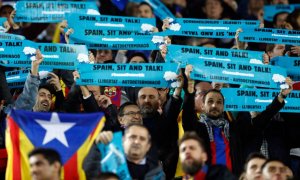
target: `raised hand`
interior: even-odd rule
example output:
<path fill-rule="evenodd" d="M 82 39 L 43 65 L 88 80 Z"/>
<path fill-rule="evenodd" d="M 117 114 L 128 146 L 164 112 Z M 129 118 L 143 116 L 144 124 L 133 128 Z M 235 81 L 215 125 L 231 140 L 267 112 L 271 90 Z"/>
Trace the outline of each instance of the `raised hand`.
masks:
<path fill-rule="evenodd" d="M 47 79 L 47 83 L 48 83 L 54 86 L 54 87 L 56 91 L 60 91 L 61 90 L 61 86 L 59 78 L 55 73 L 50 72 L 49 71 L 48 76 L 51 77 L 48 81 Z"/>
<path fill-rule="evenodd" d="M 36 76 L 38 75 L 38 71 L 40 63 L 42 62 L 44 58 L 43 57 L 39 49 L 37 49 L 36 52 L 35 60 L 32 60 L 31 67 L 31 74 Z"/>
<path fill-rule="evenodd" d="M 95 143 L 100 143 L 107 144 L 111 142 L 113 138 L 113 134 L 112 131 L 102 131 L 104 132 L 100 132 L 98 136 L 97 136 L 95 141 L 97 142 Z"/>

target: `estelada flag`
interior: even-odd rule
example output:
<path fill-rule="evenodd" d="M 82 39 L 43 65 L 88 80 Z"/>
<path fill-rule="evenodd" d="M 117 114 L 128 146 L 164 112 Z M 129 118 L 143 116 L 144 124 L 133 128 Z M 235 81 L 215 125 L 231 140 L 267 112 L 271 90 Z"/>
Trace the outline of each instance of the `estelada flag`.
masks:
<path fill-rule="evenodd" d="M 103 113 L 79 114 L 66 114 L 32 112 L 20 110 L 12 110 L 7 117 L 6 141 L 6 145 L 8 156 L 8 161 L 6 173 L 6 180 L 23 180 L 31 179 L 28 154 L 35 148 L 39 147 L 56 149 L 61 156 L 63 166 L 61 174 L 61 179 L 69 180 L 86 179 L 82 167 L 84 159 L 98 134 L 104 126 L 105 121 L 105 117 Z"/>

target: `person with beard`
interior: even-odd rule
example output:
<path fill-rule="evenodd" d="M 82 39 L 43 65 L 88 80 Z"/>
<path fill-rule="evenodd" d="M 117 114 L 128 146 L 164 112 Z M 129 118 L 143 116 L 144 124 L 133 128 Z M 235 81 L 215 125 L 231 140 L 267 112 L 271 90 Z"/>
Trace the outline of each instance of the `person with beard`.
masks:
<path fill-rule="evenodd" d="M 52 98 L 54 94 L 56 98 L 54 107 L 55 107 L 54 111 L 61 111 L 63 108 L 64 95 L 61 87 L 59 78 L 58 77 L 55 73 L 49 72 L 48 75 L 49 79 L 44 83 L 39 86 L 38 89 L 35 105 L 33 106 L 32 111 L 37 112 L 48 112 L 50 111 L 53 104 L 52 99 Z"/>
<path fill-rule="evenodd" d="M 125 154 L 127 160 L 127 164 L 130 175 L 133 180 L 153 179 L 160 180 L 166 180 L 165 175 L 159 162 L 154 159 L 146 153 L 150 150 L 152 144 L 151 141 L 151 136 L 147 128 L 140 124 L 131 124 L 125 128 L 125 129 L 122 141 L 123 141 L 123 146 Z M 100 133 L 96 139 L 96 143 L 102 143 L 107 144 L 112 141 L 113 137 L 113 133 L 110 131 L 104 131 Z"/>
<path fill-rule="evenodd" d="M 227 166 L 227 168 L 237 175 L 241 173 L 244 162 L 246 151 L 244 144 L 252 140 L 252 137 L 246 136 L 244 135 L 250 127 L 261 129 L 265 128 L 270 120 L 285 104 L 284 99 L 291 91 L 292 89 L 291 85 L 292 83 L 291 79 L 287 78 L 286 82 L 289 88 L 287 89 L 282 89 L 279 94 L 261 115 L 260 118 L 255 118 L 250 121 L 242 120 L 238 120 L 229 122 L 223 117 L 224 105 L 224 97 L 220 91 L 213 89 L 208 91 L 203 98 L 203 109 L 204 113 L 198 119 L 194 109 L 194 95 L 195 97 L 194 88 L 194 80 L 190 79 L 190 74 L 193 68 L 191 65 L 187 65 L 185 71 L 188 82 L 187 81 L 188 86 L 186 90 L 185 98 L 183 106 L 183 125 L 184 131 L 195 131 L 204 140 L 208 155 L 208 162 L 212 164 L 222 164 Z"/>
<path fill-rule="evenodd" d="M 182 166 L 183 171 L 185 175 L 182 180 L 196 179 L 194 180 L 210 180 L 225 179 L 227 180 L 236 179 L 224 165 L 212 165 L 210 166 L 206 164 L 208 157 L 204 142 L 195 132 L 186 132 L 183 137 L 179 141 L 179 156 Z"/>
<path fill-rule="evenodd" d="M 31 110 L 35 112 L 49 112 L 52 104 L 52 96 L 54 93 L 56 97 L 55 108 L 60 110 L 63 103 L 64 97 L 58 76 L 54 73 L 50 72 L 47 74 L 49 79 L 42 84 L 40 78 L 38 71 L 40 63 L 43 61 L 43 57 L 39 49 L 38 51 L 37 49 L 35 59 L 37 60 L 32 61 L 30 74 L 27 77 L 22 93 L 18 97 L 16 101 L 12 104 L 10 104 L 6 107 L 5 112 L 8 113 L 12 108 L 26 110 Z"/>
<path fill-rule="evenodd" d="M 176 170 L 176 166 L 178 155 L 177 141 L 178 139 L 178 131 L 177 118 L 180 112 L 182 101 L 180 94 L 179 88 L 176 88 L 173 95 L 169 98 L 163 110 L 160 109 L 160 102 L 159 93 L 156 88 L 149 87 L 145 87 L 140 89 L 138 93 L 137 105 L 139 106 L 143 119 L 143 124 L 148 128 L 152 138 L 153 146 L 149 153 L 158 160 L 162 161 L 164 169 L 167 179 L 173 178 Z"/>

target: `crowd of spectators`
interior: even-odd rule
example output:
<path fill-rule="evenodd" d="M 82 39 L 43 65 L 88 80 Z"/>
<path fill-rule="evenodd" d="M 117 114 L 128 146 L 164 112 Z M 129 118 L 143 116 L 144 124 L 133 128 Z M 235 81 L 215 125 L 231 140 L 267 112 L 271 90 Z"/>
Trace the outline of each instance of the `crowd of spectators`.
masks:
<path fill-rule="evenodd" d="M 293 179 L 300 178 L 300 113 L 284 113 L 278 112 L 285 106 L 285 99 L 293 89 L 299 89 L 290 77 L 285 80 L 289 88 L 278 90 L 278 94 L 263 112 L 234 112 L 224 111 L 224 97 L 220 91 L 222 88 L 242 86 L 216 82 L 210 82 L 193 80 L 190 75 L 194 66 L 188 65 L 182 69 L 178 78 L 179 86 L 174 88 L 134 87 L 120 87 L 80 86 L 75 83 L 80 76 L 79 72 L 75 71 L 55 69 L 48 74 L 49 78 L 45 83 L 39 79 L 39 67 L 44 58 L 38 49 L 36 55 L 36 60 L 32 62 L 24 87 L 20 89 L 9 89 L 4 72 L 16 69 L 0 66 L 0 98 L 1 102 L 0 137 L 0 179 L 4 178 L 6 165 L 5 148 L 5 117 L 11 108 L 20 109 L 36 112 L 82 113 L 105 112 L 106 122 L 104 128 L 98 136 L 83 164 L 87 179 L 119 179 L 114 173 L 101 173 L 101 154 L 97 147 L 98 143 L 108 144 L 112 140 L 114 132 L 122 131 L 124 136 L 122 140 L 128 167 L 132 179 L 245 179 Z M 296 0 L 164 0 L 161 1 L 177 18 L 193 18 L 223 20 L 259 20 L 263 27 L 270 28 L 300 30 L 300 9 L 296 9 L 292 12 L 281 12 L 275 15 L 272 22 L 263 21 L 263 5 L 291 4 L 300 2 Z M 300 56 L 300 46 L 288 46 L 283 44 L 250 43 L 240 42 L 238 36 L 239 30 L 233 39 L 219 39 L 175 36 L 169 37 L 172 44 L 261 51 L 265 52 L 262 58 L 264 64 L 269 64 L 271 59 L 278 56 Z M 57 24 L 41 23 L 16 23 L 12 20 L 16 12 L 9 2 L 3 1 L 0 10 L 0 16 L 7 18 L 7 33 L 23 35 L 26 39 L 38 42 L 55 42 L 54 38 L 55 30 L 67 26 L 66 22 Z M 97 64 L 106 63 L 164 63 L 167 47 L 159 51 L 131 50 L 90 49 L 89 60 Z M 47 178 L 58 179 L 62 164 L 59 155 L 53 150 L 39 148 L 28 154 L 32 177 L 39 179 Z M 147 18 L 156 18 L 157 29 L 153 31 L 163 31 L 169 28 L 168 21 L 161 20 L 155 16 L 153 9 L 148 3 L 143 3 L 128 2 L 124 10 L 118 9 L 112 0 L 99 0 L 99 13 L 103 15 L 132 16 Z M 65 33 L 60 31 L 60 42 L 69 43 L 69 35 L 75 30 L 70 29 Z M 120 103 L 113 103 L 112 96 L 120 96 Z M 40 168 L 43 164 L 45 169 Z"/>

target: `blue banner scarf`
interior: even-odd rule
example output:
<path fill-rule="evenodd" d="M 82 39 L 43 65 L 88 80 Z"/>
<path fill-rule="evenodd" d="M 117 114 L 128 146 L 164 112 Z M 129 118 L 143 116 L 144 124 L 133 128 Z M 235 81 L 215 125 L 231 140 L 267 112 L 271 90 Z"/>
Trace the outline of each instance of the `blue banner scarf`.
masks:
<path fill-rule="evenodd" d="M 88 51 L 86 46 L 80 45 L 64 44 L 54 43 L 56 44 L 50 43 L 36 43 L 26 40 L 20 41 L 14 40 L 16 41 L 0 41 L 0 57 L 2 61 L 0 62 L 3 66 L 12 67 L 31 67 L 31 61 L 35 60 L 35 55 L 36 49 L 40 49 L 42 54 L 44 58 L 43 62 L 39 65 L 44 68 L 67 69 L 71 70 L 75 70 L 77 65 L 80 63 L 89 63 L 88 55 Z"/>
<path fill-rule="evenodd" d="M 69 2 L 49 1 L 18 1 L 16 4 L 16 15 L 14 19 L 15 22 L 23 22 L 46 23 L 55 23 L 60 22 L 65 19 L 65 13 L 74 13 L 74 12 L 86 14 L 99 14 L 98 9 L 96 2 L 75 2 L 67 1 Z"/>
<path fill-rule="evenodd" d="M 8 87 L 13 88 L 19 88 L 24 87 L 25 82 L 29 73 L 30 73 L 30 69 L 23 69 L 25 70 L 7 71 L 5 72 L 6 76 L 6 80 L 8 84 Z M 48 77 L 48 73 L 52 71 L 53 69 L 40 68 L 39 73 L 39 78 L 42 80 L 46 79 Z"/>
<path fill-rule="evenodd" d="M 2 32 L 0 32 L 0 40 L 25 40 L 25 37 L 20 35 L 11 34 Z"/>
<path fill-rule="evenodd" d="M 43 62 L 40 65 L 40 67 L 47 68 L 63 69 L 70 70 L 75 70 L 79 63 L 89 63 L 88 50 L 86 46 L 84 45 L 63 44 L 55 43 L 37 43 L 38 47 L 41 51 L 42 54 L 44 58 Z"/>
<path fill-rule="evenodd" d="M 271 64 L 278 66 L 279 66 L 286 69 L 287 71 L 287 75 L 293 79 L 294 80 L 299 81 L 300 73 L 300 57 L 296 57 L 282 56 L 278 56 L 276 57 L 271 59 Z"/>
<path fill-rule="evenodd" d="M 4 22 L 7 21 L 7 18 L 3 17 L 0 17 L 0 32 L 6 32 L 7 31 L 4 26 Z"/>
<path fill-rule="evenodd" d="M 273 21 L 273 17 L 278 13 L 280 13 L 285 12 L 290 13 L 295 10 L 295 9 L 300 8 L 300 4 L 293 4 L 285 5 L 279 4 L 281 5 L 264 5 L 264 20 L 272 22 Z"/>
<path fill-rule="evenodd" d="M 0 64 L 4 66 L 11 67 L 30 67 L 31 65 L 31 61 L 35 59 L 35 55 L 37 46 L 34 42 L 26 40 L 13 40 L 7 41 L 1 40 L 0 43 L 0 60 L 1 58 Z"/>
<path fill-rule="evenodd" d="M 113 138 L 111 142 L 108 144 L 104 144 L 100 143 L 97 145 L 101 153 L 101 172 L 112 172 L 116 173 L 119 177 L 120 179 L 129 180 L 131 179 L 129 171 L 127 166 L 127 162 L 123 147 L 122 140 L 122 132 L 117 132 L 113 134 Z"/>
<path fill-rule="evenodd" d="M 80 74 L 80 78 L 75 82 L 79 85 L 88 85 L 111 86 L 137 87 L 168 87 L 172 86 L 175 87 L 177 86 L 176 77 L 177 77 L 178 65 L 174 63 L 141 63 L 139 64 L 83 64 L 78 67 L 78 70 Z"/>
<path fill-rule="evenodd" d="M 193 46 L 175 45 L 168 45 L 167 48 L 168 50 L 166 56 L 166 61 L 169 62 L 176 62 L 185 65 L 188 59 L 199 59 L 199 61 L 203 58 L 215 60 L 226 61 L 230 62 L 231 61 L 235 61 L 233 62 L 239 61 L 253 63 L 251 62 L 255 62 L 259 64 L 262 64 L 262 59 L 263 53 L 264 52 L 233 49 L 218 48 L 200 47 Z"/>
<path fill-rule="evenodd" d="M 116 50 L 120 49 L 125 50 L 158 50 L 160 46 L 164 44 L 165 42 L 164 37 L 162 36 L 154 36 L 156 35 L 148 36 L 133 36 L 127 37 L 121 38 L 123 37 L 116 37 L 112 38 L 103 36 L 101 36 L 97 39 L 93 38 L 89 40 L 83 39 L 81 37 L 77 37 L 72 34 L 70 36 L 70 43 L 73 44 L 85 44 L 88 48 L 89 49 L 105 49 Z"/>
<path fill-rule="evenodd" d="M 156 22 L 155 18 L 142 18 L 132 17 L 118 16 L 96 15 L 87 15 L 75 13 L 71 13 L 73 14 L 67 14 L 67 16 L 68 28 L 72 28 L 76 31 L 81 30 L 85 32 L 87 28 L 88 29 L 103 30 L 101 29 L 116 30 L 129 30 L 139 32 L 144 32 L 151 31 L 153 27 L 156 27 Z"/>
<path fill-rule="evenodd" d="M 279 92 L 279 90 L 266 89 L 258 89 L 244 88 L 240 89 L 236 88 L 222 88 L 222 90 L 221 91 L 225 98 L 224 110 L 227 111 L 256 111 L 260 112 L 266 109 L 267 106 L 272 102 L 274 98 L 278 96 Z M 293 90 L 290 94 L 289 94 L 285 100 L 285 106 L 282 108 L 280 112 L 288 112 L 299 113 L 300 111 L 300 106 L 299 108 L 300 100 L 300 91 Z"/>
<path fill-rule="evenodd" d="M 170 25 L 169 29 L 168 29 L 164 32 L 168 35 L 187 36 L 207 38 L 234 38 L 236 33 L 236 30 L 240 28 L 244 29 L 248 28 L 252 28 L 259 27 L 259 21 L 247 20 L 218 20 L 198 19 L 176 18 L 178 19 L 169 19 Z"/>
<path fill-rule="evenodd" d="M 253 29 L 248 29 L 242 32 L 240 32 L 239 36 L 239 40 L 243 42 L 257 42 L 262 43 L 281 44 L 300 45 L 300 31 L 292 30 L 281 29 L 263 28 L 255 28 Z"/>
<path fill-rule="evenodd" d="M 237 62 L 233 63 L 229 62 L 222 62 L 214 60 L 209 59 L 205 59 L 200 61 L 196 59 L 190 59 L 187 63 L 193 65 L 193 70 L 191 73 L 191 78 L 194 79 L 208 81 L 229 83 L 230 84 L 243 84 L 253 86 L 265 87 L 270 88 L 278 88 L 281 84 L 285 82 L 286 70 L 282 68 L 274 66 L 266 65 L 252 64 Z"/>

